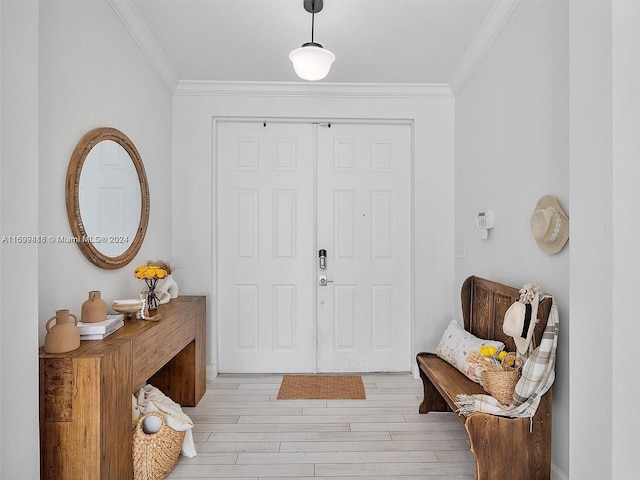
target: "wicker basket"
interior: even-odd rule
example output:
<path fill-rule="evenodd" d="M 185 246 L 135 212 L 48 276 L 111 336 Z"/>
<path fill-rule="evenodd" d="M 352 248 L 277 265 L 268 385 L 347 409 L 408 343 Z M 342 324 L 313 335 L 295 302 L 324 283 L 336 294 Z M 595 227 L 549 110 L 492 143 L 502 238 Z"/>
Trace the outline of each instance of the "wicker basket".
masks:
<path fill-rule="evenodd" d="M 520 377 L 522 362 L 515 354 L 509 352 L 502 362 L 502 370 L 495 371 L 485 370 L 482 375 L 482 384 L 485 391 L 495 398 L 503 405 L 509 405 L 512 400 L 515 387 Z"/>
<path fill-rule="evenodd" d="M 135 428 L 133 436 L 133 458 L 134 480 L 161 480 L 167 477 L 175 466 L 179 457 L 186 432 L 182 431 L 177 431 L 166 425 L 163 415 L 158 412 L 150 412 L 141 417 Z M 158 416 L 162 421 L 162 426 L 158 432 L 148 434 L 143 431 L 143 420 L 149 416 Z"/>

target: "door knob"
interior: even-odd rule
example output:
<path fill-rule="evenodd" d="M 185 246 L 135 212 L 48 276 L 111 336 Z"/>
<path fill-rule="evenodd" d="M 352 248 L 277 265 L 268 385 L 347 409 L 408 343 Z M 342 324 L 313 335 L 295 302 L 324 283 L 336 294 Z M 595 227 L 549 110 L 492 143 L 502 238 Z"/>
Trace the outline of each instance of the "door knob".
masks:
<path fill-rule="evenodd" d="M 333 281 L 327 279 L 327 275 L 323 274 L 320 274 L 318 278 L 318 282 L 319 286 L 327 286 L 328 283 L 333 283 Z"/>

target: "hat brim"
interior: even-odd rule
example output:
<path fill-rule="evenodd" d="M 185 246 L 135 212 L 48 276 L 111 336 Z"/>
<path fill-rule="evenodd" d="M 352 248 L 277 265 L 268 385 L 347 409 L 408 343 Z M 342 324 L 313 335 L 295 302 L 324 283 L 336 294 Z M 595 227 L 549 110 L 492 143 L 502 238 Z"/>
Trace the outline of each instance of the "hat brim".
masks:
<path fill-rule="evenodd" d="M 551 255 L 559 253 L 563 248 L 568 240 L 569 236 L 568 226 L 566 229 L 562 229 L 559 234 L 557 239 L 553 242 L 547 242 L 534 238 L 535 242 L 542 252 Z M 568 218 L 561 213 L 560 214 L 563 219 L 563 222 L 568 222 Z"/>
<path fill-rule="evenodd" d="M 566 213 L 554 196 L 550 195 L 545 195 L 539 199 L 534 210 L 544 210 L 550 208 L 555 208 L 562 218 L 562 227 L 556 240 L 552 242 L 545 242 L 534 237 L 535 242 L 542 252 L 551 255 L 559 253 L 563 248 L 568 240 L 569 236 L 569 219 Z"/>

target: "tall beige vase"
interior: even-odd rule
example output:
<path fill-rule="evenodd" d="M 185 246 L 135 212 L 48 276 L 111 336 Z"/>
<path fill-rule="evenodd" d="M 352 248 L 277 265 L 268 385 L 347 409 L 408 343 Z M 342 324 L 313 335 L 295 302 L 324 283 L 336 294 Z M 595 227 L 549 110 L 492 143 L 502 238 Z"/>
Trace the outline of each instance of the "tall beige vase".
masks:
<path fill-rule="evenodd" d="M 93 323 L 103 321 L 107 319 L 107 304 L 101 297 L 101 291 L 90 291 L 88 299 L 82 304 L 81 313 L 81 321 L 84 323 Z"/>
<path fill-rule="evenodd" d="M 44 350 L 47 353 L 65 353 L 77 349 L 80 345 L 80 335 L 77 326 L 78 319 L 76 315 L 72 314 L 66 309 L 56 310 L 56 315 L 52 317 L 47 321 L 46 326 L 47 333 L 45 337 Z M 70 323 L 70 316 L 74 318 L 74 323 Z M 55 325 L 50 326 L 51 322 L 55 319 Z"/>

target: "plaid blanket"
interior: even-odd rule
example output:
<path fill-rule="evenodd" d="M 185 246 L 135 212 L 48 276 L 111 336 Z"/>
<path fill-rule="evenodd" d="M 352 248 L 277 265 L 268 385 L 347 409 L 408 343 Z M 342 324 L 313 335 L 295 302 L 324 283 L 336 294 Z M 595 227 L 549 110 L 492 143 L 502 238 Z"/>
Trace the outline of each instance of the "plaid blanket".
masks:
<path fill-rule="evenodd" d="M 552 303 L 546 328 L 539 346 L 532 352 L 527 352 L 522 371 L 521 377 L 516 385 L 511 405 L 504 406 L 491 396 L 487 395 L 457 395 L 456 404 L 459 408 L 457 413 L 465 415 L 477 412 L 486 413 L 508 417 L 533 417 L 539 404 L 541 398 L 549 389 L 555 380 L 555 362 L 559 325 L 558 310 L 554 299 L 552 297 Z M 542 296 L 539 301 L 546 297 Z"/>

